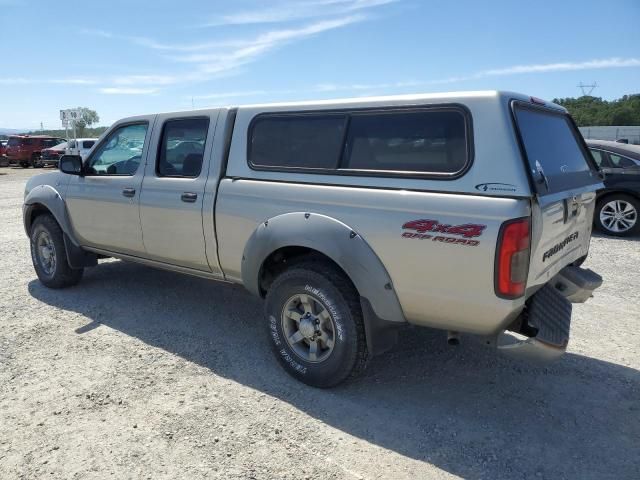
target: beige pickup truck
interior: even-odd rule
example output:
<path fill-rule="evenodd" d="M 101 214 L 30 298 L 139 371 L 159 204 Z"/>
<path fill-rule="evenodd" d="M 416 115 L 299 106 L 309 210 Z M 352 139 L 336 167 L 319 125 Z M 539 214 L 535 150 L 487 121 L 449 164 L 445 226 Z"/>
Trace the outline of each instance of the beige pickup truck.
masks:
<path fill-rule="evenodd" d="M 563 354 L 570 336 L 571 302 L 584 302 L 601 283 L 600 276 L 579 266 L 588 253 L 596 193 L 603 183 L 573 120 L 561 106 L 519 94 L 491 91 L 246 106 L 139 116 L 118 121 L 104 134 L 86 158 L 64 155 L 58 172 L 33 177 L 26 185 L 23 222 L 31 244 L 33 265 L 41 282 L 54 289 L 78 284 L 84 268 L 96 266 L 100 258 L 111 257 L 207 278 L 242 284 L 252 293 L 265 299 L 265 331 L 277 359 L 290 374 L 310 385 L 329 388 L 362 371 L 371 356 L 384 352 L 396 343 L 398 329 L 408 324 L 441 329 L 454 344 L 461 333 L 478 335 L 507 353 L 550 358 Z"/>

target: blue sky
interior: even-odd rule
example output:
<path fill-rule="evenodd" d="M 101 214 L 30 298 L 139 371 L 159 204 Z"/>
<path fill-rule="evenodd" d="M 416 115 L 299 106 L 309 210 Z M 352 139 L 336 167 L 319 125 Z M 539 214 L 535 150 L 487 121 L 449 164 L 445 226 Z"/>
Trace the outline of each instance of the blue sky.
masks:
<path fill-rule="evenodd" d="M 233 1 L 159 0 L 59 1 L 0 0 L 0 47 L 5 57 L 0 67 L 0 127 L 35 128 L 43 121 L 45 128 L 59 128 L 58 109 L 84 105 L 97 110 L 104 125 L 129 115 L 234 104 L 401 93 L 491 89 L 513 90 L 544 98 L 579 96 L 578 82 L 599 84 L 593 94 L 610 99 L 629 93 L 640 93 L 640 0 L 527 1 L 433 0 L 239 0 Z"/>

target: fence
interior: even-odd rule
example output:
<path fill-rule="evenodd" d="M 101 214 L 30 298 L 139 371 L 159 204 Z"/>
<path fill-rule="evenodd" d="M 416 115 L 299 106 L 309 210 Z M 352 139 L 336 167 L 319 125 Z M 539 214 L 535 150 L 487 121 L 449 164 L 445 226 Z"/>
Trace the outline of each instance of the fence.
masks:
<path fill-rule="evenodd" d="M 640 126 L 587 126 L 583 127 L 578 127 L 585 139 L 612 140 L 627 139 L 630 144 L 640 144 Z"/>

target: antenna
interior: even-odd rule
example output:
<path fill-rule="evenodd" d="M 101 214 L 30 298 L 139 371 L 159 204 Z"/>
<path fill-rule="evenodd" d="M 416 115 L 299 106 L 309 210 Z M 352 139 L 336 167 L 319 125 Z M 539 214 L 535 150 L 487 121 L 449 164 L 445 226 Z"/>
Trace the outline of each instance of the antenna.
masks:
<path fill-rule="evenodd" d="M 576 86 L 581 89 L 583 97 L 584 96 L 591 96 L 592 93 L 597 86 L 598 88 L 597 82 L 594 81 L 592 84 L 585 84 L 581 82 Z"/>

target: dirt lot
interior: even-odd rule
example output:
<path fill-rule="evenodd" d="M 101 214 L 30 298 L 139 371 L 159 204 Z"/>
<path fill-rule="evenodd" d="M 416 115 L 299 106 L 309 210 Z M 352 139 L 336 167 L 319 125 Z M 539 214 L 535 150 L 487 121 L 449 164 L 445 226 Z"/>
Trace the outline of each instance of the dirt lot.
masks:
<path fill-rule="evenodd" d="M 640 241 L 595 237 L 587 265 L 602 274 L 606 283 L 587 304 L 575 306 L 570 351 L 561 361 L 543 368 L 501 357 L 467 336 L 458 348 L 447 346 L 442 333 L 423 329 L 405 330 L 395 351 L 374 360 L 363 379 L 330 391 L 310 389 L 289 378 L 270 356 L 262 323 L 261 303 L 240 288 L 110 260 L 87 272 L 81 285 L 65 291 L 46 290 L 35 278 L 21 221 L 22 186 L 34 170 L 0 168 L 0 267 L 2 286 L 0 301 L 0 478 L 150 478 L 290 478 L 461 478 L 640 479 Z"/>

